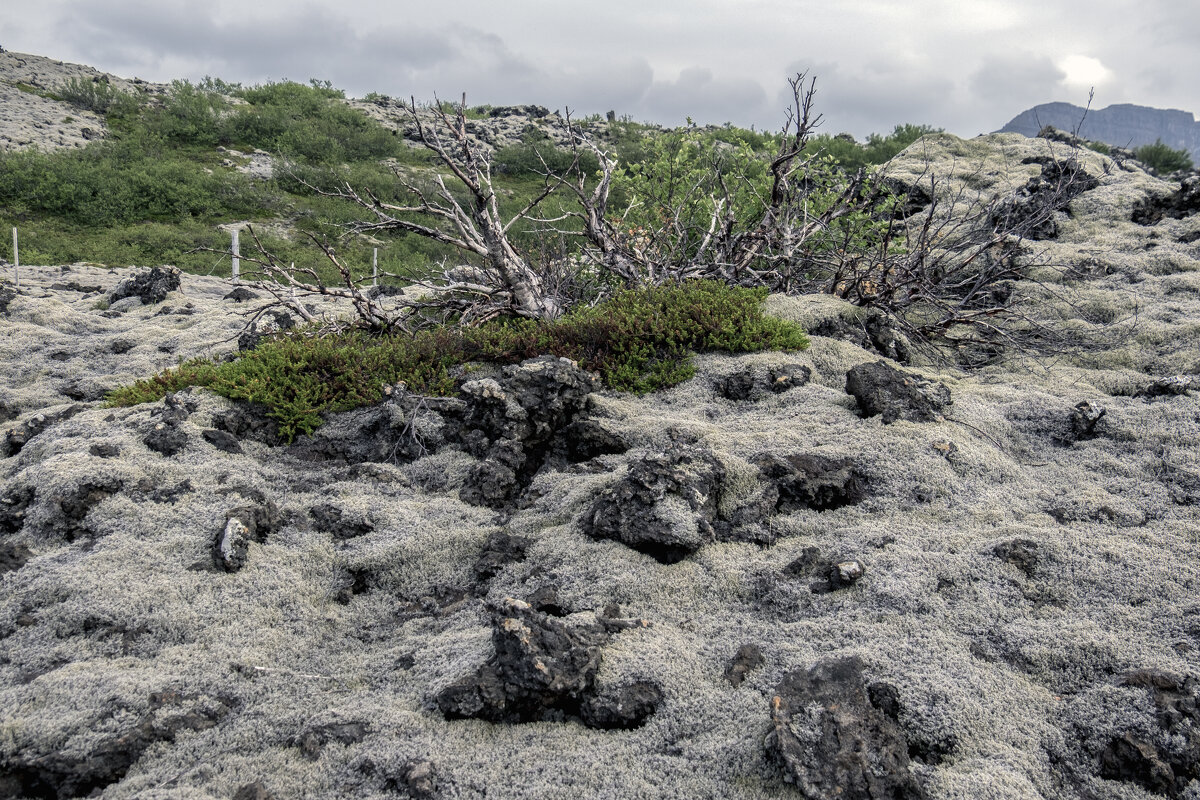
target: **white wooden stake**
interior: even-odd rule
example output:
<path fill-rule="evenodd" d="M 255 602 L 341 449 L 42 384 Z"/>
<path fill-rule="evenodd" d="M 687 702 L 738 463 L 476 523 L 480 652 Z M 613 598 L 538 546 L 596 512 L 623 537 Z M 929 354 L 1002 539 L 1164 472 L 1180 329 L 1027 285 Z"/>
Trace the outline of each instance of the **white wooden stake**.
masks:
<path fill-rule="evenodd" d="M 373 285 L 378 286 L 378 247 L 373 248 Z"/>
<path fill-rule="evenodd" d="M 16 288 L 19 288 L 19 261 L 18 238 L 17 228 L 14 226 L 12 230 L 13 240 L 14 272 L 14 284 Z"/>
<path fill-rule="evenodd" d="M 239 282 L 240 262 L 239 235 L 239 230 L 235 228 L 232 232 L 232 280 L 235 284 Z"/>

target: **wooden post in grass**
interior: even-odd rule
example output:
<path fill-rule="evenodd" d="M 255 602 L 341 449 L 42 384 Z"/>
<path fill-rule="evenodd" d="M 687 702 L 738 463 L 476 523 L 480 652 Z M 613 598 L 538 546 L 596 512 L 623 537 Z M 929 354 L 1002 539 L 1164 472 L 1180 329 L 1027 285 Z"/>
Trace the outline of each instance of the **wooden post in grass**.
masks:
<path fill-rule="evenodd" d="M 232 256 L 232 280 L 235 285 L 239 282 L 240 264 L 239 233 L 239 229 L 235 228 L 231 231 L 232 235 L 232 244 L 231 248 Z"/>
<path fill-rule="evenodd" d="M 373 266 L 373 286 L 378 286 L 378 249 L 376 246 L 373 250 L 372 268 Z"/>
<path fill-rule="evenodd" d="M 19 261 L 18 238 L 17 228 L 14 226 L 12 230 L 13 242 L 14 279 L 14 284 L 16 288 L 19 288 Z"/>

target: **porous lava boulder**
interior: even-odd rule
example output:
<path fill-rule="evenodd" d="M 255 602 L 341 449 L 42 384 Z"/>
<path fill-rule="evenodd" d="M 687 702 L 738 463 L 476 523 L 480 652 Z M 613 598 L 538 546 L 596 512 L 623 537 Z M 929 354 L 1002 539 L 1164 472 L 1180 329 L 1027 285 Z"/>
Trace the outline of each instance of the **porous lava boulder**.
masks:
<path fill-rule="evenodd" d="M 1200 780 L 1200 682 L 1193 677 L 1184 677 L 1156 669 L 1140 669 L 1127 673 L 1122 680 L 1123 685 L 1143 688 L 1147 691 L 1154 706 L 1158 731 L 1152 736 L 1126 731 L 1111 739 L 1100 755 L 1099 775 L 1108 779 L 1135 783 L 1149 791 L 1173 798 L 1182 798 L 1191 781 Z"/>
<path fill-rule="evenodd" d="M 465 502 L 496 508 L 510 506 L 546 461 L 560 432 L 569 427 L 586 405 L 587 398 L 597 387 L 597 377 L 579 368 L 572 360 L 547 355 L 534 358 L 504 368 L 499 378 L 484 378 L 464 383 L 460 390 L 464 404 L 457 436 L 468 452 L 482 460 L 468 471 L 460 496 Z"/>
<path fill-rule="evenodd" d="M 626 476 L 601 492 L 581 521 L 584 532 L 593 538 L 614 540 L 665 563 L 674 563 L 686 557 L 715 536 L 713 524 L 717 516 L 719 492 L 726 471 L 709 450 L 702 447 L 676 444 L 662 452 L 650 454 L 632 463 Z"/>
<path fill-rule="evenodd" d="M 142 440 L 146 447 L 166 457 L 171 457 L 187 447 L 190 435 L 181 427 L 196 407 L 194 401 L 190 401 L 180 394 L 173 393 L 165 396 L 162 409 L 151 413 L 158 418 L 152 428 L 144 435 Z"/>
<path fill-rule="evenodd" d="M 12 755 L 0 766 L 0 794 L 7 797 L 64 798 L 99 796 L 104 788 L 121 780 L 147 749 L 160 742 L 173 742 L 180 733 L 201 731 L 217 726 L 229 711 L 229 703 L 206 695 L 184 694 L 174 690 L 150 694 L 147 711 L 118 733 L 94 738 L 86 749 L 73 748 L 47 752 L 19 752 Z M 119 715 L 114 708 L 114 718 L 130 716 L 127 711 Z"/>
<path fill-rule="evenodd" d="M 808 670 L 798 669 L 784 675 L 771 702 L 771 730 L 767 738 L 767 750 L 783 767 L 785 780 L 794 784 L 809 800 L 917 800 L 925 795 L 911 773 L 907 742 L 897 722 L 872 704 L 862 673 L 863 665 L 857 657 L 823 660 Z"/>
<path fill-rule="evenodd" d="M 248 560 L 250 543 L 261 543 L 280 526 L 281 517 L 278 508 L 272 501 L 264 499 L 262 502 L 235 508 L 226 512 L 224 524 L 214 543 L 214 560 L 217 566 L 228 572 L 235 572 L 244 567 Z"/>
<path fill-rule="evenodd" d="M 1178 190 L 1165 197 L 1151 197 L 1135 204 L 1131 218 L 1133 222 L 1146 226 L 1157 224 L 1164 218 L 1182 219 L 1200 212 L 1200 176 L 1192 175 L 1182 181 Z"/>
<path fill-rule="evenodd" d="M 601 659 L 601 648 L 608 640 L 608 633 L 597 624 L 572 625 L 539 612 L 523 601 L 507 598 L 492 608 L 494 656 L 473 673 L 456 681 L 439 692 L 436 697 L 437 706 L 447 718 L 476 718 L 496 722 L 518 723 L 539 720 L 563 720 L 566 715 L 579 716 L 583 700 L 592 694 Z"/>
<path fill-rule="evenodd" d="M 657 709 L 664 697 L 660 687 L 650 681 L 637 681 L 601 694 L 595 694 L 585 699 L 581 707 L 581 718 L 585 725 L 593 728 L 611 730 L 636 728 L 642 725 Z"/>
<path fill-rule="evenodd" d="M 1065 209 L 1076 196 L 1097 186 L 1098 180 L 1084 171 L 1079 163 L 1073 159 L 1060 160 L 1054 157 L 1039 157 L 1035 159 L 1027 159 L 1024 163 L 1041 163 L 1041 175 L 1033 178 L 1012 197 L 999 204 L 992 214 L 992 223 L 999 228 L 1032 240 L 1044 240 L 1057 238 L 1059 231 L 1053 212 Z"/>
<path fill-rule="evenodd" d="M 48 512 L 41 517 L 40 534 L 50 539 L 60 539 L 69 542 L 95 534 L 87 522 L 88 513 L 98 504 L 123 489 L 123 481 L 115 477 L 96 475 L 50 490 L 44 500 Z"/>
<path fill-rule="evenodd" d="M 4 438 L 0 445 L 0 456 L 9 457 L 18 454 L 30 440 L 51 426 L 70 418 L 86 408 L 80 404 L 75 404 L 59 411 L 35 414 L 6 431 Z"/>
<path fill-rule="evenodd" d="M 852 459 L 804 453 L 783 455 L 763 452 L 752 460 L 771 487 L 775 498 L 774 507 L 776 511 L 787 513 L 802 509 L 827 511 L 862 502 L 868 495 L 868 479 Z"/>
<path fill-rule="evenodd" d="M 857 365 L 847 372 L 846 392 L 854 396 L 864 417 L 881 415 L 884 424 L 890 424 L 900 420 L 919 422 L 939 422 L 945 419 L 943 413 L 952 403 L 950 390 L 944 384 L 924 378 L 914 373 L 898 369 L 881 360 L 876 362 Z"/>
<path fill-rule="evenodd" d="M 180 271 L 176 268 L 168 266 L 159 266 L 136 274 L 122 281 L 108 294 L 109 303 L 131 297 L 138 297 L 144 305 L 163 301 L 171 291 L 178 290 L 180 285 Z"/>
<path fill-rule="evenodd" d="M 502 439 L 509 439 L 521 442 L 527 451 L 546 447 L 557 431 L 569 424 L 584 407 L 589 394 L 597 389 L 597 378 L 568 359 L 547 355 L 525 360 L 519 364 L 506 366 L 498 380 L 489 378 L 467 382 L 460 388 L 467 405 L 462 420 L 464 438 L 474 430 L 486 437 L 489 443 Z"/>
<path fill-rule="evenodd" d="M 765 664 L 765 659 L 759 646 L 753 643 L 749 643 L 741 646 L 731 659 L 726 664 L 724 676 L 734 688 L 739 687 L 750 673 Z"/>

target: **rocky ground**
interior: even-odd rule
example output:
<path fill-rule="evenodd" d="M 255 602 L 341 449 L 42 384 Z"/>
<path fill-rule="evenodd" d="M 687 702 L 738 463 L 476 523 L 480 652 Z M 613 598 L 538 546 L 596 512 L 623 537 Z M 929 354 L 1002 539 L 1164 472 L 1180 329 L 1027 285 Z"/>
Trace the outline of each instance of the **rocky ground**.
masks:
<path fill-rule="evenodd" d="M 37 55 L 0 51 L 0 150 L 22 149 L 36 147 L 44 151 L 83 146 L 107 134 L 107 127 L 102 117 L 66 102 L 45 96 L 59 89 L 70 80 L 101 80 L 122 91 L 160 93 L 167 88 L 137 79 L 127 80 L 101 72 L 87 66 L 58 61 Z"/>
<path fill-rule="evenodd" d="M 1192 190 L 1091 155 L 1078 157 L 1096 185 L 1075 197 L 1042 242 L 1026 287 L 1042 314 L 1096 334 L 1090 351 L 1007 363 L 970 374 L 884 358 L 855 308 L 826 297 L 770 297 L 766 309 L 816 332 L 808 352 L 699 356 L 697 378 L 643 399 L 599 390 L 574 364 L 548 359 L 470 375 L 458 397 L 434 401 L 393 390 L 384 404 L 334 417 L 312 436 L 284 446 L 260 411 L 196 390 L 136 408 L 104 408 L 103 391 L 196 354 L 233 353 L 251 298 L 234 299 L 229 284 L 210 278 L 72 268 L 23 266 L 19 286 L 0 287 L 0 401 L 6 423 L 0 481 L 0 795 L 16 797 L 423 798 L 1200 798 L 1200 395 L 1200 219 Z M 918 143 L 891 167 L 900 180 L 933 173 L 983 194 L 1026 186 L 1064 146 L 1009 134 L 964 141 L 946 135 Z"/>

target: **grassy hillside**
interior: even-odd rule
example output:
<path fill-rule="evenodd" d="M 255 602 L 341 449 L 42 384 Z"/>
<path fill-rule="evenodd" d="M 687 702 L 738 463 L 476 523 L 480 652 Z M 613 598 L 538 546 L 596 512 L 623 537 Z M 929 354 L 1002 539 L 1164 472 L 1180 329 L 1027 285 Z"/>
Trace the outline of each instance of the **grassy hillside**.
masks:
<path fill-rule="evenodd" d="M 229 274 L 230 260 L 215 252 L 229 247 L 229 236 L 217 226 L 238 221 L 256 222 L 267 246 L 284 260 L 317 265 L 316 250 L 305 233 L 328 240 L 347 262 L 369 268 L 372 247 L 378 247 L 381 270 L 414 275 L 451 253 L 445 247 L 413 235 L 367 237 L 344 234 L 340 225 L 360 217 L 361 208 L 314 193 L 309 186 L 345 181 L 370 189 L 384 199 L 402 199 L 396 169 L 418 183 L 430 177 L 434 168 L 426 152 L 345 102 L 343 93 L 324 82 L 284 82 L 246 88 L 211 79 L 199 85 L 177 80 L 163 98 L 133 97 L 101 84 L 80 81 L 69 84 L 57 96 L 105 117 L 112 135 L 81 149 L 48 153 L 33 151 L 0 153 L 0 225 L 20 228 L 22 262 L 51 264 L 87 261 L 110 266 L 172 264 L 197 274 Z M 517 211 L 540 189 L 540 160 L 559 167 L 570 159 L 531 126 L 524 138 L 497 148 L 493 163 L 502 207 Z M 849 169 L 883 162 L 930 128 L 905 124 L 886 136 L 872 136 L 863 144 L 844 136 L 818 136 L 813 143 Z M 596 126 L 624 165 L 636 165 L 655 151 L 655 140 L 671 134 L 657 127 L 624 120 Z M 775 149 L 775 136 L 729 126 L 702 129 L 706 138 L 758 152 Z M 265 179 L 241 171 L 255 149 L 283 157 L 293 166 Z M 468 116 L 485 117 L 488 106 L 473 107 Z"/>

